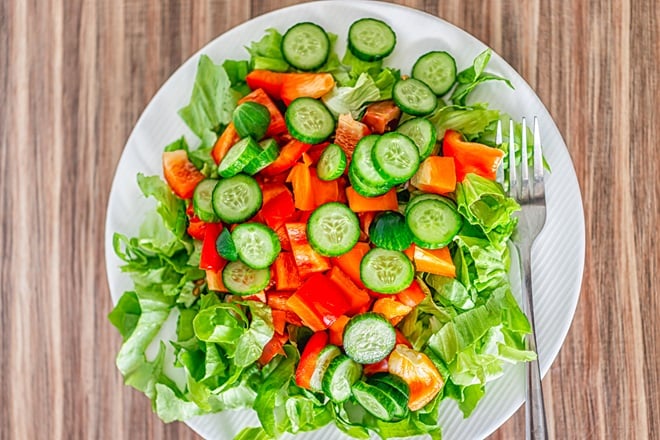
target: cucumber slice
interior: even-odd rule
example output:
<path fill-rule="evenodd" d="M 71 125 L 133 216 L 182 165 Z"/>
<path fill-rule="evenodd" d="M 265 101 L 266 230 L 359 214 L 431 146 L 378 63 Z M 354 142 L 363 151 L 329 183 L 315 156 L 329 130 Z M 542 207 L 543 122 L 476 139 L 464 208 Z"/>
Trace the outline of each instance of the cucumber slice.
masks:
<path fill-rule="evenodd" d="M 436 145 L 437 135 L 437 131 L 433 123 L 427 119 L 423 118 L 415 118 L 407 121 L 398 127 L 396 131 L 411 138 L 419 150 L 420 161 L 421 161 L 431 155 Z"/>
<path fill-rule="evenodd" d="M 310 216 L 307 225 L 307 234 L 309 242 L 313 249 L 325 256 L 339 256 L 351 250 L 359 240 L 360 232 L 359 220 L 356 214 L 344 204 L 336 202 L 329 202 L 318 207 Z"/>
<path fill-rule="evenodd" d="M 351 395 L 351 389 L 352 385 L 359 380 L 362 374 L 362 366 L 346 355 L 342 354 L 333 359 L 328 366 L 322 380 L 322 390 L 330 399 L 337 403 L 341 403 L 349 399 Z"/>
<path fill-rule="evenodd" d="M 397 409 L 397 404 L 386 392 L 377 387 L 368 384 L 362 381 L 357 381 L 352 388 L 352 393 L 355 399 L 364 409 L 375 417 L 384 421 L 390 421 L 394 420 Z"/>
<path fill-rule="evenodd" d="M 261 207 L 262 203 L 262 193 L 259 185 L 254 178 L 243 174 L 238 174 L 230 178 L 220 180 L 214 188 L 212 197 L 213 209 L 217 216 L 226 223 L 238 223 L 247 220 L 256 214 Z"/>
<path fill-rule="evenodd" d="M 373 148 L 372 153 L 372 160 L 377 171 L 389 184 L 394 185 L 403 183 L 411 178 L 416 172 L 419 167 L 420 160 L 418 148 L 411 139 L 401 133 L 391 132 L 383 135 L 378 139 Z"/>
<path fill-rule="evenodd" d="M 331 362 L 334 359 L 341 355 L 340 349 L 334 345 L 328 345 L 322 349 L 318 356 L 315 367 L 310 380 L 310 389 L 315 392 L 322 392 L 322 381 Z"/>
<path fill-rule="evenodd" d="M 385 211 L 378 214 L 371 223 L 369 229 L 369 237 L 372 243 L 379 247 L 384 249 L 402 251 L 410 247 L 413 237 L 406 223 L 405 217 L 397 211 Z"/>
<path fill-rule="evenodd" d="M 355 168 L 352 161 L 349 166 L 348 177 L 352 187 L 359 194 L 365 197 L 374 197 L 382 195 L 386 193 L 391 189 L 390 185 L 386 184 L 382 186 L 377 186 L 369 185 L 356 175 Z"/>
<path fill-rule="evenodd" d="M 430 88 L 424 83 L 414 78 L 404 79 L 396 82 L 393 88 L 393 98 L 396 104 L 405 112 L 414 116 L 425 116 L 431 113 L 435 110 L 438 101 L 436 96 Z"/>
<path fill-rule="evenodd" d="M 321 155 L 317 164 L 317 174 L 320 179 L 326 181 L 331 181 L 341 177 L 345 170 L 347 162 L 346 154 L 338 144 L 330 143 L 324 150 Z"/>
<path fill-rule="evenodd" d="M 358 58 L 364 61 L 376 61 L 384 58 L 392 53 L 396 44 L 396 35 L 390 26 L 380 20 L 369 18 L 365 18 L 356 21 L 350 26 L 348 36 L 348 46 L 351 52 Z"/>
<path fill-rule="evenodd" d="M 292 136 L 303 143 L 316 144 L 321 142 L 327 138 L 334 132 L 335 126 L 335 121 L 332 115 L 325 105 L 321 101 L 307 97 L 300 97 L 291 102 L 285 113 L 285 120 L 287 128 Z"/>
<path fill-rule="evenodd" d="M 316 24 L 309 22 L 303 22 L 295 25 L 288 29 L 282 38 L 281 47 L 282 54 L 287 62 L 292 66 L 298 69 L 308 71 L 318 69 L 327 61 L 330 51 L 330 42 L 327 34 L 324 29 Z"/>
<path fill-rule="evenodd" d="M 407 214 L 410 209 L 416 204 L 422 201 L 431 199 L 440 201 L 447 204 L 451 207 L 456 210 L 457 208 L 456 203 L 451 199 L 437 194 L 429 193 L 419 193 L 419 194 L 412 196 L 408 203 L 406 207 L 405 213 Z"/>
<path fill-rule="evenodd" d="M 236 248 L 240 260 L 248 266 L 254 269 L 261 269 L 269 267 L 275 260 L 281 250 L 281 246 L 278 236 L 272 229 L 265 225 L 258 223 L 244 223 L 236 226 L 232 232 L 232 238 Z"/>
<path fill-rule="evenodd" d="M 399 420 L 407 416 L 409 412 L 408 403 L 410 394 L 408 385 L 401 379 L 394 375 L 385 373 L 384 375 L 375 375 L 370 378 L 367 383 L 378 388 L 389 396 L 396 403 L 396 408 L 392 415 L 394 420 Z"/>
<path fill-rule="evenodd" d="M 261 150 L 259 146 L 253 138 L 249 136 L 243 138 L 231 147 L 218 166 L 218 172 L 220 176 L 226 178 L 234 176 L 241 172 L 245 167 L 247 165 L 260 154 Z"/>
<path fill-rule="evenodd" d="M 456 81 L 457 72 L 456 63 L 453 57 L 448 53 L 444 51 L 431 51 L 421 56 L 415 63 L 412 69 L 412 77 L 425 83 L 437 95 L 443 95 L 449 91 Z"/>
<path fill-rule="evenodd" d="M 231 234 L 227 228 L 223 228 L 223 229 L 216 239 L 216 249 L 219 255 L 229 261 L 238 261 L 239 257 L 235 244 L 232 238 Z"/>
<path fill-rule="evenodd" d="M 275 161 L 279 155 L 280 150 L 277 143 L 274 139 L 270 138 L 259 142 L 261 150 L 257 157 L 247 164 L 243 170 L 244 173 L 250 175 L 254 175 Z"/>
<path fill-rule="evenodd" d="M 353 316 L 346 325 L 343 335 L 343 343 L 344 349 L 347 355 L 356 362 L 363 364 L 370 364 L 378 362 L 382 360 L 390 354 L 394 347 L 396 342 L 396 336 L 394 328 L 388 320 L 378 313 L 370 312 Z"/>
<path fill-rule="evenodd" d="M 262 104 L 255 102 L 245 102 L 236 107 L 232 115 L 232 118 L 236 131 L 240 137 L 245 137 L 250 136 L 256 140 L 261 140 L 264 136 L 269 126 L 271 117 L 268 108 Z"/>
<path fill-rule="evenodd" d="M 223 283 L 230 293 L 237 295 L 249 295 L 257 293 L 264 289 L 270 282 L 271 273 L 269 269 L 255 269 L 251 268 L 240 261 L 228 263 L 223 270 L 222 275 Z"/>
<path fill-rule="evenodd" d="M 368 186 L 378 188 L 391 187 L 391 184 L 377 171 L 373 161 L 373 150 L 375 145 L 381 137 L 377 135 L 368 135 L 359 140 L 354 150 L 350 167 L 354 168 L 353 172 L 359 179 L 363 183 Z"/>
<path fill-rule="evenodd" d="M 435 199 L 430 198 L 415 203 L 407 209 L 406 216 L 406 221 L 413 235 L 413 241 L 418 245 L 424 248 L 435 249 L 443 247 L 447 245 L 451 242 L 462 226 L 462 219 L 458 212 L 448 203 Z"/>
<path fill-rule="evenodd" d="M 212 199 L 212 194 L 215 187 L 219 180 L 211 179 L 205 179 L 196 186 L 193 195 L 193 210 L 196 216 L 201 220 L 205 222 L 217 222 L 219 219 L 213 210 Z"/>
<path fill-rule="evenodd" d="M 373 248 L 362 259 L 360 267 L 360 278 L 366 287 L 378 293 L 392 294 L 397 293 L 409 287 L 413 280 L 415 271 L 410 259 L 403 252 L 378 248 Z"/>

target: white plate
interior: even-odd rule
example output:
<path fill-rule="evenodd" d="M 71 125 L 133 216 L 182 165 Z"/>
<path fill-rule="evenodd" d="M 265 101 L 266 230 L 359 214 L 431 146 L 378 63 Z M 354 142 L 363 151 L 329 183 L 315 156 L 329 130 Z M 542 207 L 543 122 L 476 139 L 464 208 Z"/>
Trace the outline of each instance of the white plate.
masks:
<path fill-rule="evenodd" d="M 413 9 L 385 3 L 350 1 L 324 1 L 303 4 L 278 10 L 253 19 L 221 35 L 184 63 L 165 83 L 146 108 L 128 140 L 118 165 L 109 200 L 106 224 L 106 265 L 112 298 L 115 303 L 123 292 L 131 288 L 131 282 L 118 268 L 121 263 L 112 251 L 112 234 L 117 231 L 127 234 L 136 234 L 144 213 L 154 206 L 142 197 L 136 184 L 136 173 L 161 174 L 161 153 L 164 146 L 184 134 L 193 145 L 199 142 L 177 115 L 177 110 L 188 103 L 200 54 L 208 54 L 217 64 L 226 59 L 244 59 L 248 56 L 243 47 L 262 36 L 266 28 L 273 27 L 282 32 L 299 21 L 313 21 L 339 36 L 337 50 L 343 55 L 349 25 L 356 19 L 368 16 L 384 20 L 392 26 L 398 37 L 396 50 L 385 62 L 407 73 L 418 56 L 429 50 L 447 50 L 455 56 L 459 69 L 469 66 L 474 57 L 485 49 L 485 45 L 467 33 L 440 19 Z M 487 70 L 509 78 L 516 87 L 511 91 L 500 83 L 485 83 L 475 92 L 474 101 L 485 101 L 517 118 L 537 115 L 540 120 L 546 156 L 553 172 L 547 179 L 547 222 L 534 250 L 535 305 L 542 374 L 547 371 L 562 345 L 572 320 L 579 295 L 583 268 L 585 243 L 583 209 L 577 179 L 565 144 L 550 115 L 533 91 L 515 71 L 494 53 Z M 443 401 L 441 422 L 445 439 L 467 439 L 482 438 L 490 434 L 515 412 L 524 400 L 524 367 L 520 365 L 505 370 L 505 376 L 488 385 L 486 395 L 471 417 L 465 421 L 453 401 Z M 245 426 L 257 426 L 258 422 L 252 410 L 241 410 L 194 418 L 187 423 L 204 438 L 230 439 Z M 336 439 L 342 436 L 333 426 L 316 432 L 299 435 L 300 439 Z"/>

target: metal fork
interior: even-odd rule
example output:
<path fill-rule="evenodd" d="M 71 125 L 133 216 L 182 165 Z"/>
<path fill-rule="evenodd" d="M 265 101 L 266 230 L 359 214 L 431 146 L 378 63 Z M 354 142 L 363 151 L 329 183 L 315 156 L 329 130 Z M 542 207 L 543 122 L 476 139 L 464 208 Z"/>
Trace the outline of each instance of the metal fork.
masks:
<path fill-rule="evenodd" d="M 509 124 L 509 149 L 508 153 L 509 175 L 508 195 L 520 202 L 521 210 L 518 214 L 518 228 L 513 240 L 519 254 L 524 280 L 522 284 L 523 309 L 529 320 L 532 332 L 526 337 L 526 349 L 537 353 L 537 359 L 526 364 L 526 438 L 535 440 L 548 438 L 536 339 L 533 304 L 533 292 L 531 266 L 531 250 L 533 243 L 545 224 L 546 212 L 544 174 L 538 119 L 534 116 L 533 147 L 532 167 L 528 166 L 527 137 L 527 126 L 525 118 L 522 119 L 521 162 L 519 168 L 515 161 L 516 149 L 513 119 Z M 497 128 L 497 143 L 502 144 L 502 129 L 500 121 Z"/>

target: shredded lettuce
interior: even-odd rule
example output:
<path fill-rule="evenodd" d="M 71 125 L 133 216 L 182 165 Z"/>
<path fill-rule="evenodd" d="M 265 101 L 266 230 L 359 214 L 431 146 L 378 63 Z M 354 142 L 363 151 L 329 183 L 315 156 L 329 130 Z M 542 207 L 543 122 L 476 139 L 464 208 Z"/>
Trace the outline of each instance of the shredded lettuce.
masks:
<path fill-rule="evenodd" d="M 489 128 L 495 126 L 500 116 L 500 111 L 488 108 L 487 104 L 481 103 L 477 103 L 468 107 L 452 105 L 441 106 L 428 118 L 436 127 L 438 139 L 442 138 L 447 129 L 451 129 L 459 131 L 468 138 L 475 136 L 483 132 Z"/>
<path fill-rule="evenodd" d="M 509 87 L 514 88 L 512 84 L 508 79 L 484 71 L 488 63 L 492 54 L 491 50 L 487 49 L 476 57 L 473 62 L 473 65 L 462 71 L 457 76 L 457 86 L 451 95 L 451 99 L 454 104 L 464 106 L 469 95 L 478 85 L 488 81 L 504 81 Z"/>

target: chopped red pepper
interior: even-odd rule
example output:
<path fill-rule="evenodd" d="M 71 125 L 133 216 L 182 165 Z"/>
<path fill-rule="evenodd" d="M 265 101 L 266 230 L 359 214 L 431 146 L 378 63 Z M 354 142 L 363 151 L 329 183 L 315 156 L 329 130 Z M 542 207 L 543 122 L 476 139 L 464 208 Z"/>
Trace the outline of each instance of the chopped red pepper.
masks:
<path fill-rule="evenodd" d="M 369 105 L 366 110 L 362 120 L 371 130 L 374 133 L 381 134 L 393 128 L 393 127 L 398 121 L 401 115 L 401 109 L 391 100 L 386 101 L 380 101 Z"/>
<path fill-rule="evenodd" d="M 230 122 L 223 132 L 217 139 L 211 152 L 211 156 L 212 156 L 216 164 L 219 164 L 231 148 L 240 138 L 234 126 L 233 122 Z"/>
<path fill-rule="evenodd" d="M 351 115 L 347 113 L 339 116 L 335 136 L 335 143 L 341 147 L 349 160 L 352 158 L 353 152 L 359 140 L 371 133 L 369 127 L 361 122 L 354 120 Z"/>
<path fill-rule="evenodd" d="M 295 139 L 293 139 L 281 148 L 280 153 L 276 160 L 261 171 L 261 173 L 266 176 L 274 176 L 290 169 L 302 156 L 302 154 L 311 148 L 312 144 L 303 143 Z"/>
<path fill-rule="evenodd" d="M 456 169 L 456 176 L 457 182 L 462 182 L 466 174 L 473 173 L 492 180 L 496 179 L 496 172 L 502 160 L 504 153 L 502 150 L 478 143 L 465 141 L 459 132 L 451 130 L 447 130 L 444 135 L 443 144 L 443 155 L 454 158 Z"/>
<path fill-rule="evenodd" d="M 277 257 L 273 265 L 275 274 L 276 290 L 297 290 L 302 284 L 295 261 L 293 254 L 290 252 L 281 252 Z"/>
<path fill-rule="evenodd" d="M 270 70 L 261 70 L 257 69 L 250 72 L 245 78 L 248 86 L 253 90 L 261 88 L 271 97 L 279 100 L 283 81 L 286 75 L 285 73 L 269 71 Z"/>
<path fill-rule="evenodd" d="M 295 213 L 295 206 L 293 197 L 290 191 L 285 190 L 264 203 L 261 209 L 261 215 L 264 222 L 270 227 L 274 229 L 281 225 Z"/>
<path fill-rule="evenodd" d="M 290 174 L 287 178 L 287 182 L 290 182 L 292 186 L 295 203 L 295 208 L 304 211 L 309 211 L 316 208 L 315 199 L 315 194 L 316 188 L 313 189 L 311 173 L 309 167 L 303 163 L 296 163 L 291 170 Z"/>
<path fill-rule="evenodd" d="M 426 295 L 424 291 L 421 288 L 418 281 L 414 280 L 409 287 L 402 291 L 396 294 L 396 299 L 400 302 L 410 307 L 415 307 L 425 299 Z"/>
<path fill-rule="evenodd" d="M 265 345 L 261 355 L 258 361 L 261 366 L 268 364 L 277 354 L 286 355 L 283 349 L 283 345 L 288 341 L 288 335 L 284 335 L 275 333 L 269 342 Z"/>
<path fill-rule="evenodd" d="M 322 272 L 330 269 L 329 259 L 321 255 L 314 251 L 308 241 L 306 233 L 306 223 L 286 223 L 285 225 L 296 264 L 298 268 L 300 276 L 304 279 L 313 273 Z"/>
<path fill-rule="evenodd" d="M 286 311 L 272 309 L 271 311 L 273 320 L 273 324 L 275 332 L 280 335 L 283 335 L 285 331 L 286 321 Z"/>
<path fill-rule="evenodd" d="M 315 331 L 324 330 L 334 323 L 338 317 L 346 313 L 351 306 L 337 285 L 323 274 L 314 274 L 288 299 L 287 304 L 290 310 L 297 314 L 301 319 L 305 325 Z"/>
<path fill-rule="evenodd" d="M 344 329 L 350 319 L 347 315 L 343 315 L 338 317 L 336 321 L 329 327 L 329 342 L 334 345 L 339 346 L 343 346 L 343 333 Z"/>
<path fill-rule="evenodd" d="M 187 229 L 188 234 L 193 238 L 201 241 L 204 239 L 207 223 L 202 221 L 198 217 L 194 216 L 189 219 L 189 223 Z"/>
<path fill-rule="evenodd" d="M 344 294 L 350 305 L 350 308 L 347 313 L 350 315 L 358 313 L 362 310 L 371 302 L 371 298 L 367 292 L 356 285 L 338 266 L 334 266 L 331 270 L 328 275 L 331 280 L 334 281 Z"/>
<path fill-rule="evenodd" d="M 219 255 L 216 246 L 216 241 L 223 228 L 222 223 L 208 223 L 207 225 L 202 247 L 199 268 L 217 271 L 222 269 L 226 263 L 226 260 Z"/>
<path fill-rule="evenodd" d="M 334 77 L 329 73 L 287 73 L 282 84 L 281 91 L 281 98 L 287 106 L 296 98 L 303 97 L 319 98 L 332 90 L 335 85 Z"/>
<path fill-rule="evenodd" d="M 413 308 L 400 302 L 396 299 L 391 297 L 384 297 L 376 300 L 373 305 L 372 311 L 381 314 L 391 322 L 393 326 L 396 326 L 406 315 L 412 311 Z"/>
<path fill-rule="evenodd" d="M 338 202 L 341 200 L 343 191 L 340 187 L 339 179 L 328 181 L 321 180 L 318 176 L 315 168 L 309 168 L 311 180 L 311 187 L 315 204 L 315 208 L 325 203 L 332 202 Z"/>
<path fill-rule="evenodd" d="M 295 375 L 296 384 L 302 388 L 310 389 L 310 383 L 321 351 L 328 343 L 328 336 L 326 332 L 320 331 L 313 334 L 308 341 L 302 353 Z"/>

